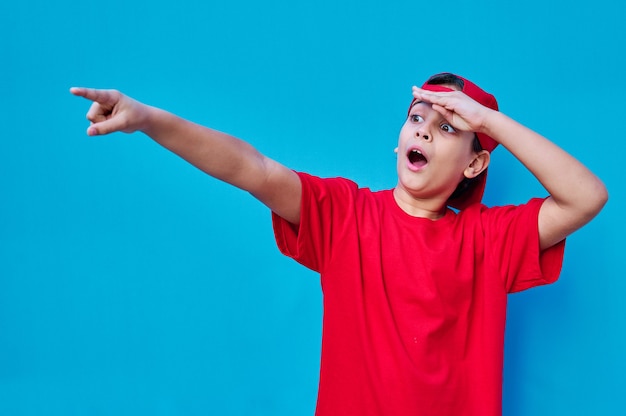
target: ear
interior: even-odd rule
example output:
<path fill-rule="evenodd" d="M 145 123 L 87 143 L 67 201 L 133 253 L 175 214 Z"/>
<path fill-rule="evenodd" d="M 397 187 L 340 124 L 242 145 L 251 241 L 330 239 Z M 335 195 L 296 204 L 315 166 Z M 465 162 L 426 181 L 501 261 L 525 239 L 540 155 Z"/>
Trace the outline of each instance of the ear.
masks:
<path fill-rule="evenodd" d="M 490 162 L 490 154 L 487 150 L 483 150 L 476 154 L 474 158 L 464 172 L 464 176 L 471 179 L 477 176 L 485 170 L 486 170 Z"/>

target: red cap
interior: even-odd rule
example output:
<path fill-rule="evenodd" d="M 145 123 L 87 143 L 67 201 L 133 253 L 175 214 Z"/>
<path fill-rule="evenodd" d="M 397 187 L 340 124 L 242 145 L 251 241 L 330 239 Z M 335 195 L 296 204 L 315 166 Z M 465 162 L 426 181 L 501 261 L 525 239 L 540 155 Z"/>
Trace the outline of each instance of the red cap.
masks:
<path fill-rule="evenodd" d="M 471 188 L 464 192 L 459 197 L 448 200 L 448 205 L 454 208 L 461 210 L 475 203 L 480 203 L 484 192 L 487 176 L 487 169 L 480 176 L 473 181 Z M 462 92 L 479 103 L 491 109 L 498 111 L 498 105 L 494 96 L 486 92 L 470 81 L 458 75 L 450 74 L 463 81 L 463 85 Z M 483 149 L 492 152 L 498 144 L 494 139 L 482 133 L 476 133 L 479 141 Z M 440 92 L 454 91 L 455 90 L 442 85 L 428 84 L 428 81 L 420 87 L 425 90 Z M 414 99 L 409 107 L 409 112 L 416 100 Z"/>

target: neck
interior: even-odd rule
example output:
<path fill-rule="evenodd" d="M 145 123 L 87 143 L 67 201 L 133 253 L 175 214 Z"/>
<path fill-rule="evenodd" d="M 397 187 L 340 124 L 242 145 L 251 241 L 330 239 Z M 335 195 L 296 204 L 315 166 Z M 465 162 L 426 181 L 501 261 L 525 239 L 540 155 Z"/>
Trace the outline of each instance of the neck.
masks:
<path fill-rule="evenodd" d="M 401 187 L 396 187 L 393 192 L 394 199 L 400 208 L 409 215 L 415 217 L 426 218 L 432 220 L 436 220 L 445 216 L 447 210 L 446 201 L 442 201 L 430 199 L 422 199 L 416 198 L 400 188 Z"/>

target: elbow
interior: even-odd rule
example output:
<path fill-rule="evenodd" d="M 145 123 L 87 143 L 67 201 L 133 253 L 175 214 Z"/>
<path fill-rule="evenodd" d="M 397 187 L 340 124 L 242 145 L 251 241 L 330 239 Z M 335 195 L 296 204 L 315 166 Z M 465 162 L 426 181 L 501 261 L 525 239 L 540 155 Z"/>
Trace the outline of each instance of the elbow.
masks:
<path fill-rule="evenodd" d="M 587 216 L 590 219 L 594 217 L 601 211 L 608 201 L 609 197 L 608 191 L 605 185 L 598 179 L 597 182 L 591 191 L 588 195 L 586 207 Z"/>
<path fill-rule="evenodd" d="M 575 197 L 566 202 L 562 201 L 557 203 L 565 213 L 566 211 L 573 215 L 569 218 L 576 224 L 575 230 L 579 228 L 591 221 L 595 217 L 597 216 L 606 204 L 609 198 L 608 191 L 606 187 L 598 178 L 586 187 L 579 187 Z"/>
<path fill-rule="evenodd" d="M 608 191 L 604 184 L 602 184 L 602 188 L 601 195 L 599 199 L 599 203 L 598 212 L 605 206 L 609 199 L 609 196 Z"/>

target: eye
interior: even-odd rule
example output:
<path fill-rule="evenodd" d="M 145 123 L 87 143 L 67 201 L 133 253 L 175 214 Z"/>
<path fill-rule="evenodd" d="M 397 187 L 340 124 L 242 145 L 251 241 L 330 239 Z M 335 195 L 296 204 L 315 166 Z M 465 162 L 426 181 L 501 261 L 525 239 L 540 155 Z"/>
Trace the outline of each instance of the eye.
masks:
<path fill-rule="evenodd" d="M 422 122 L 424 121 L 423 117 L 417 114 L 411 114 L 409 117 L 412 122 Z"/>
<path fill-rule="evenodd" d="M 443 131 L 450 133 L 455 133 L 456 131 L 450 124 L 446 123 L 445 123 L 440 126 Z"/>

